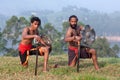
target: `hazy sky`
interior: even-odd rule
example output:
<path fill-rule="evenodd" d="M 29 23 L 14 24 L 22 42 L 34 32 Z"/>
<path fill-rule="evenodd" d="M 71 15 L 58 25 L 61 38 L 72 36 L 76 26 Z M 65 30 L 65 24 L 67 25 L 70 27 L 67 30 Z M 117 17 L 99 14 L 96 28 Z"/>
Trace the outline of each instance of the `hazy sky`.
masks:
<path fill-rule="evenodd" d="M 63 8 L 61 7 L 65 7 L 69 5 L 75 6 L 73 5 L 75 5 L 79 8 L 81 7 L 86 8 L 92 10 L 97 10 L 97 11 L 110 13 L 116 11 L 120 11 L 120 0 L 0 0 L 0 15 L 1 13 L 4 14 L 15 14 L 21 12 L 19 11 L 32 10 L 42 10 L 47 9 L 57 11 L 59 11 Z"/>

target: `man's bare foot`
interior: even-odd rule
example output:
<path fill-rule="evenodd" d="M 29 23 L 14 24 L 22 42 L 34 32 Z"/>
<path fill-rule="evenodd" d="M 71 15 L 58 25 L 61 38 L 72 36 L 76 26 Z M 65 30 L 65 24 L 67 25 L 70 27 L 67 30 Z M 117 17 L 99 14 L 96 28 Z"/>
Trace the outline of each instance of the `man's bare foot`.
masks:
<path fill-rule="evenodd" d="M 98 71 L 99 69 L 99 67 L 94 68 Z"/>
<path fill-rule="evenodd" d="M 48 70 L 47 69 L 43 69 L 43 72 L 48 72 Z"/>
<path fill-rule="evenodd" d="M 23 67 L 28 68 L 28 63 L 24 64 L 22 64 Z"/>
<path fill-rule="evenodd" d="M 58 68 L 58 64 L 56 64 L 52 67 L 54 68 Z"/>

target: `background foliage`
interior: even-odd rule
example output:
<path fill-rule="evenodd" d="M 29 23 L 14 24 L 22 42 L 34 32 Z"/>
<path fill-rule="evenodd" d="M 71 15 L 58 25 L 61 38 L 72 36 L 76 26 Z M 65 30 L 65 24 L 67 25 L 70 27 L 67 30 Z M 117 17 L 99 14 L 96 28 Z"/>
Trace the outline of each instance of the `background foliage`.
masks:
<path fill-rule="evenodd" d="M 21 17 L 13 16 L 11 18 L 6 21 L 6 25 L 4 29 L 0 32 L 0 36 L 1 44 L 0 42 L 1 48 L 0 46 L 1 51 L 1 55 L 10 56 L 18 56 L 18 50 L 17 50 L 19 43 L 21 39 L 21 35 L 22 31 L 23 28 L 30 25 L 30 21 L 28 20 L 31 18 L 27 19 L 25 17 Z M 64 42 L 64 36 L 66 31 L 69 26 L 69 22 L 68 21 L 64 21 L 62 24 L 62 31 L 60 31 L 57 29 L 56 29 L 54 25 L 50 23 L 47 23 L 42 26 L 39 27 L 40 35 L 48 35 L 52 40 L 52 50 L 51 54 L 53 55 L 54 54 L 61 54 L 66 53 L 67 47 L 67 43 Z M 98 37 L 95 42 L 95 43 L 91 46 L 97 50 L 97 53 L 99 57 L 118 57 L 118 54 L 120 49 L 118 45 L 117 44 L 112 47 L 110 47 L 110 43 L 104 38 L 102 38 Z M 78 25 L 84 25 L 82 26 L 86 25 L 82 22 L 78 22 Z"/>

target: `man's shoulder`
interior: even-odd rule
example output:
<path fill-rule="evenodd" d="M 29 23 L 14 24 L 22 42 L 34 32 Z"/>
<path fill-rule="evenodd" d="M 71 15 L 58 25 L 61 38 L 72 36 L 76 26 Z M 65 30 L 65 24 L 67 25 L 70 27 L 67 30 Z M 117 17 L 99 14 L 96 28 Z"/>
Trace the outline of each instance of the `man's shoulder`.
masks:
<path fill-rule="evenodd" d="M 22 29 L 24 30 L 29 30 L 29 27 L 27 26 Z"/>
<path fill-rule="evenodd" d="M 72 31 L 72 28 L 70 27 L 68 27 L 67 31 Z"/>
<path fill-rule="evenodd" d="M 78 25 L 78 29 L 81 30 L 82 30 L 84 26 L 82 25 Z"/>
<path fill-rule="evenodd" d="M 78 27 L 83 27 L 83 25 L 78 25 Z"/>

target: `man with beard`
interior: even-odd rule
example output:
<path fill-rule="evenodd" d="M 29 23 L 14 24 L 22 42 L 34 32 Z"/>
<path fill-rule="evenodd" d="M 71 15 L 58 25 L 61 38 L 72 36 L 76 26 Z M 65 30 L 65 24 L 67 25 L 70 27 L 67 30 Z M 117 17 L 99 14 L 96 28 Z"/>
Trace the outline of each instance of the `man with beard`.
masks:
<path fill-rule="evenodd" d="M 82 38 L 82 34 L 81 36 L 80 31 L 84 28 L 82 26 L 78 26 L 77 24 L 78 20 L 77 16 L 73 15 L 69 17 L 69 20 L 70 26 L 67 31 L 64 39 L 66 42 L 69 42 L 68 51 L 68 65 L 72 67 L 76 65 L 76 62 L 78 58 L 78 43 Z M 99 66 L 98 65 L 96 53 L 95 49 L 89 48 L 81 47 L 81 54 L 86 55 L 87 54 L 86 58 L 92 58 L 94 66 L 96 70 L 99 70 Z"/>

